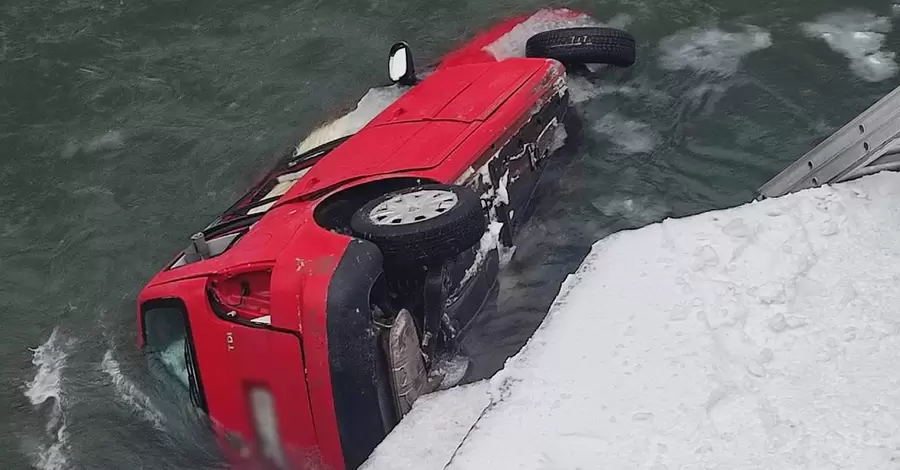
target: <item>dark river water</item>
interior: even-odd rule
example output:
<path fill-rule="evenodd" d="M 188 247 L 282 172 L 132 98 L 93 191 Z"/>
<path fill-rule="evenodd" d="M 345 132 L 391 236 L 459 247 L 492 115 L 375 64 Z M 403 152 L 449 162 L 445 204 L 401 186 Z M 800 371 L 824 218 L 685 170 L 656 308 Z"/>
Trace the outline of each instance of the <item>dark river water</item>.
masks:
<path fill-rule="evenodd" d="M 212 468 L 223 465 L 193 412 L 171 402 L 149 377 L 135 347 L 135 296 L 142 285 L 196 231 L 229 205 L 277 153 L 320 122 L 352 108 L 365 91 L 386 81 L 386 52 L 394 40 L 409 40 L 420 63 L 429 62 L 498 19 L 546 6 L 541 1 L 393 0 L 264 1 L 2 0 L 0 7 L 0 309 L 6 341 L 0 342 L 0 400 L 6 415 L 0 422 L 0 469 Z M 613 232 L 750 201 L 759 185 L 896 85 L 900 45 L 895 7 L 888 0 L 842 1 L 626 0 L 602 2 L 561 2 L 626 27 L 638 38 L 638 63 L 631 69 L 610 71 L 597 80 L 572 79 L 571 88 L 584 124 L 577 153 L 567 165 L 552 167 L 540 190 L 535 211 L 502 278 L 498 301 L 466 344 L 476 360 L 475 376 L 488 376 L 521 346 L 542 319 L 566 274 L 574 270 L 593 242 Z"/>

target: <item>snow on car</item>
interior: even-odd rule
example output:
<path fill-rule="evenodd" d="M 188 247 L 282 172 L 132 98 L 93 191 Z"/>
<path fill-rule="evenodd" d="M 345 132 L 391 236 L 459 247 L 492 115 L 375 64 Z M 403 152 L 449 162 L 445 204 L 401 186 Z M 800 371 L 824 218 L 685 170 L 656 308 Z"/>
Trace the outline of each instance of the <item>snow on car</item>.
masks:
<path fill-rule="evenodd" d="M 192 236 L 189 245 L 146 285 L 138 297 L 139 345 L 144 348 L 159 376 L 179 386 L 173 389 L 208 414 L 230 460 L 245 465 L 282 468 L 357 468 L 421 395 L 459 381 L 458 369 L 443 367 L 440 358 L 452 356 L 495 283 L 502 253 L 512 246 L 545 163 L 564 144 L 564 122 L 570 119 L 566 67 L 599 64 L 627 67 L 635 62 L 635 40 L 625 31 L 601 27 L 587 15 L 567 9 L 550 9 L 502 22 L 446 56 L 424 76 L 417 75 L 409 45 L 401 42 L 390 48 L 388 68 L 393 87 L 367 97 L 371 104 L 319 129 L 285 155 L 263 179 L 205 229 Z M 524 44 L 517 40 L 525 30 L 530 33 Z"/>

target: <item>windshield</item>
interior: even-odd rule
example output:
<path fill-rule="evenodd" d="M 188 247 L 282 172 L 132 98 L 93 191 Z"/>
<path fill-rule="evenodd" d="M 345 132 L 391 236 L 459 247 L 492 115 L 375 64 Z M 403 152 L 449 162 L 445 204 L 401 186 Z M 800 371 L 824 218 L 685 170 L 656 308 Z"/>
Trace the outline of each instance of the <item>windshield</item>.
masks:
<path fill-rule="evenodd" d="M 198 251 L 197 245 L 191 244 L 171 263 L 168 269 L 175 269 L 209 257 L 219 256 L 226 251 L 235 243 L 281 199 L 305 174 L 311 170 L 314 164 L 353 135 L 347 135 L 295 156 L 293 146 L 277 163 L 274 168 L 267 171 L 262 179 L 255 184 L 240 199 L 203 229 L 202 234 L 208 252 L 201 256 Z"/>
<path fill-rule="evenodd" d="M 175 383 L 189 393 L 192 403 L 196 406 L 205 409 L 205 402 L 203 398 L 197 371 L 194 348 L 191 339 L 186 309 L 180 300 L 167 299 L 144 303 L 143 310 L 143 327 L 145 342 L 145 350 L 154 366 L 160 366 L 165 373 L 162 379 Z"/>
<path fill-rule="evenodd" d="M 210 223 L 204 231 L 210 234 L 218 232 L 218 228 L 245 220 L 256 220 L 270 208 L 306 173 L 311 169 L 314 163 L 329 153 L 353 135 L 349 135 L 334 140 L 297 155 L 293 154 L 293 148 L 277 162 L 274 168 L 268 171 L 266 175 L 220 216 Z"/>

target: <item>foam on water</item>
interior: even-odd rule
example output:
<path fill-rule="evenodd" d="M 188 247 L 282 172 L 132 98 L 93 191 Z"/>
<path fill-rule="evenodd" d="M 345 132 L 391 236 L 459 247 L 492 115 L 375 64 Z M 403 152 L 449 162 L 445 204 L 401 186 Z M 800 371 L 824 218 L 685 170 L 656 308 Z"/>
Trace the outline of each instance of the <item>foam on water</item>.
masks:
<path fill-rule="evenodd" d="M 753 52 L 770 47 L 772 43 L 769 31 L 753 25 L 746 25 L 743 32 L 727 32 L 717 28 L 708 29 L 690 28 L 678 32 L 661 40 L 659 46 L 662 53 L 660 60 L 660 67 L 666 70 L 682 70 L 687 69 L 727 76 L 734 74 L 737 70 L 743 57 Z"/>
<path fill-rule="evenodd" d="M 614 218 L 623 218 L 632 224 L 643 225 L 662 220 L 669 214 L 670 210 L 668 206 L 661 202 L 652 201 L 649 197 L 613 197 L 607 199 L 598 201 L 594 204 L 604 215 Z"/>
<path fill-rule="evenodd" d="M 638 100 L 655 104 L 668 104 L 674 98 L 664 91 L 659 90 L 645 80 L 640 79 L 631 81 L 627 84 L 617 83 L 595 83 L 585 77 L 577 75 L 571 75 L 566 78 L 569 89 L 570 102 L 576 105 L 588 102 L 596 98 L 612 96 Z"/>
<path fill-rule="evenodd" d="M 576 76 L 569 76 L 567 81 L 569 92 L 569 99 L 572 104 L 580 104 L 596 98 L 600 94 L 597 86 L 596 86 L 584 77 Z"/>
<path fill-rule="evenodd" d="M 433 370 L 438 376 L 443 377 L 439 389 L 446 389 L 455 386 L 464 378 L 469 366 L 469 362 L 467 358 L 459 355 L 451 355 L 453 356 L 439 357 L 434 365 Z"/>
<path fill-rule="evenodd" d="M 549 152 L 552 153 L 556 151 L 565 146 L 566 142 L 568 138 L 568 134 L 564 126 L 565 125 L 560 125 L 554 129 L 553 141 L 552 139 L 549 149 Z"/>
<path fill-rule="evenodd" d="M 497 59 L 501 60 L 513 57 L 523 57 L 525 53 L 525 46 L 528 39 L 535 34 L 555 29 L 574 27 L 605 26 L 623 28 L 632 21 L 629 15 L 617 15 L 606 23 L 602 23 L 585 14 L 577 14 L 565 9 L 544 9 L 537 12 L 527 19 L 514 27 L 507 33 L 483 48 Z M 569 15 L 560 15 L 561 10 L 569 13 Z"/>
<path fill-rule="evenodd" d="M 164 430 L 163 426 L 164 418 L 162 413 L 154 407 L 149 397 L 145 394 L 126 376 L 122 373 L 120 363 L 114 358 L 112 350 L 107 350 L 101 363 L 101 370 L 110 377 L 116 390 L 118 398 L 134 410 L 140 414 L 158 430 Z"/>
<path fill-rule="evenodd" d="M 592 126 L 595 131 L 606 136 L 621 152 L 630 154 L 651 152 L 658 143 L 660 138 L 658 133 L 645 123 L 628 119 L 617 113 L 610 113 L 601 118 Z"/>
<path fill-rule="evenodd" d="M 32 405 L 38 408 L 42 407 L 45 403 L 50 402 L 50 414 L 46 426 L 46 430 L 50 443 L 38 445 L 34 457 L 33 465 L 40 470 L 61 470 L 67 468 L 68 460 L 65 451 L 67 446 L 66 417 L 64 411 L 64 400 L 61 382 L 61 374 L 66 365 L 67 355 L 65 349 L 66 345 L 56 327 L 46 342 L 33 350 L 32 362 L 38 369 L 33 379 L 27 383 L 24 394 Z"/>
<path fill-rule="evenodd" d="M 803 31 L 810 37 L 823 39 L 831 49 L 844 55 L 850 62 L 851 71 L 864 80 L 871 82 L 883 81 L 897 74 L 898 68 L 894 52 L 882 50 L 885 34 L 891 31 L 892 27 L 890 18 L 877 16 L 869 12 L 857 10 L 847 10 L 842 12 L 825 14 L 814 22 L 801 24 Z"/>
<path fill-rule="evenodd" d="M 362 129 L 378 115 L 403 95 L 408 88 L 395 85 L 385 87 L 371 88 L 361 99 L 354 110 L 334 120 L 319 127 L 313 131 L 301 142 L 296 146 L 295 155 L 299 155 L 318 146 L 355 133 Z"/>
<path fill-rule="evenodd" d="M 125 136 L 123 132 L 119 130 L 110 130 L 106 132 L 88 140 L 82 142 L 77 140 L 69 140 L 63 147 L 61 154 L 63 158 L 70 158 L 81 152 L 87 154 L 91 154 L 99 152 L 119 149 L 123 147 L 125 143 Z"/>

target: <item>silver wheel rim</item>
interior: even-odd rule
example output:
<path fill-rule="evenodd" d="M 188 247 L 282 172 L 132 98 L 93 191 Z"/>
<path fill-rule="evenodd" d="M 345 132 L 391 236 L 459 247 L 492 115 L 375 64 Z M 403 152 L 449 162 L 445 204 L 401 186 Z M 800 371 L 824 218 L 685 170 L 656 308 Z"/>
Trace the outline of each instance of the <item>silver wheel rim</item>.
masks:
<path fill-rule="evenodd" d="M 423 190 L 397 195 L 378 205 L 369 212 L 369 218 L 372 223 L 379 226 L 397 226 L 423 222 L 434 219 L 456 207 L 459 201 L 455 193 L 445 190 Z"/>

